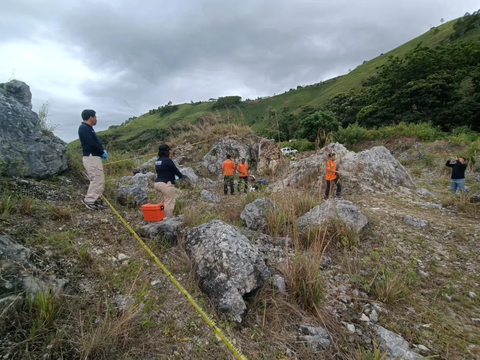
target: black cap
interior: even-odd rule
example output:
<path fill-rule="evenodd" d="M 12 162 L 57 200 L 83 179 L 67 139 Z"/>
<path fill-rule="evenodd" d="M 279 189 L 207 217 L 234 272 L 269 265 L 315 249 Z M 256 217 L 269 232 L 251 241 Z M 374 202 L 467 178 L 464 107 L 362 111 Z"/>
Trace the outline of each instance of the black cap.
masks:
<path fill-rule="evenodd" d="M 167 145 L 167 144 L 163 144 L 159 146 L 159 151 L 168 151 L 172 149 Z"/>

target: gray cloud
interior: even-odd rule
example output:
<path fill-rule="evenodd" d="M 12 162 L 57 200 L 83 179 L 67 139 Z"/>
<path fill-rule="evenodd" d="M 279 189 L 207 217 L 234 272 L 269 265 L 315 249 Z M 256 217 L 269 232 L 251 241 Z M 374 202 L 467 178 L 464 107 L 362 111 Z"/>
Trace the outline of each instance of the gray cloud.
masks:
<path fill-rule="evenodd" d="M 410 0 L 387 2 L 379 0 L 325 2 L 301 0 L 275 0 L 261 1 L 247 0 L 236 3 L 222 0 L 182 1 L 129 0 L 117 1 L 103 1 L 85 0 L 81 2 L 52 0 L 42 2 L 24 0 L 9 4 L 1 11 L 0 20 L 7 19 L 11 23 L 21 21 L 23 26 L 16 30 L 5 33 L 0 26 L 0 42 L 45 38 L 53 40 L 99 75 L 97 79 L 82 82 L 81 90 L 88 99 L 89 104 L 77 103 L 59 107 L 71 117 L 85 107 L 94 107 L 105 114 L 105 127 L 170 101 L 181 102 L 206 99 L 234 93 L 247 97 L 279 93 L 297 85 L 316 82 L 341 73 L 399 45 L 428 30 L 431 25 L 438 25 L 440 18 L 451 19 L 475 10 L 476 0 L 466 0 L 459 2 L 431 0 L 416 1 Z M 69 134 L 61 135 L 68 140 L 75 138 L 76 129 Z"/>

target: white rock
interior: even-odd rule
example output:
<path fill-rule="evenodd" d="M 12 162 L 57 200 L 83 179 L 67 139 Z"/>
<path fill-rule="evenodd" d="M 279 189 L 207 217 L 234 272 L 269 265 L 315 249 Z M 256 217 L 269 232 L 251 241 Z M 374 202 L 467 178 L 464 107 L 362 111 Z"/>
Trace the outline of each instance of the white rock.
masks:
<path fill-rule="evenodd" d="M 417 348 L 422 351 L 424 352 L 428 352 L 430 351 L 426 346 L 422 345 L 418 345 Z"/>
<path fill-rule="evenodd" d="M 117 255 L 117 259 L 120 261 L 124 261 L 130 258 L 126 255 L 122 253 L 120 253 Z"/>
<path fill-rule="evenodd" d="M 360 319 L 360 321 L 368 322 L 370 321 L 369 317 L 364 314 L 363 313 Z"/>
<path fill-rule="evenodd" d="M 348 324 L 346 325 L 349 332 L 353 334 L 354 332 L 355 334 L 355 326 L 352 324 Z"/>
<path fill-rule="evenodd" d="M 472 299 L 477 297 L 477 294 L 474 292 L 469 292 L 469 294 L 468 294 L 471 299 L 472 297 Z"/>
<path fill-rule="evenodd" d="M 377 323 L 378 321 L 378 315 L 376 310 L 373 310 L 371 313 L 370 317 L 370 321 L 373 323 Z"/>

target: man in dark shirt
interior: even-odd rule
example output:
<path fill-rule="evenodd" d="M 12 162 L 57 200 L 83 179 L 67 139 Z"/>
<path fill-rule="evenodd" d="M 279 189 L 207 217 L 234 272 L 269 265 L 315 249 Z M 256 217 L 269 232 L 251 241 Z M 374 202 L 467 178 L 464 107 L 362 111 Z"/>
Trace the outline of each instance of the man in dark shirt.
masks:
<path fill-rule="evenodd" d="M 170 148 L 166 143 L 159 146 L 158 158 L 155 163 L 155 167 L 157 175 L 154 186 L 161 203 L 164 203 L 165 209 L 165 216 L 170 217 L 174 215 L 175 201 L 175 178 L 182 179 L 183 175 L 178 169 L 175 164 L 170 158 Z"/>
<path fill-rule="evenodd" d="M 461 192 L 465 192 L 465 173 L 467 166 L 465 157 L 456 158 L 452 164 L 449 159 L 445 165 L 452 168 L 451 183 L 451 190 L 454 195 L 459 187 Z"/>
<path fill-rule="evenodd" d="M 87 109 L 82 111 L 82 122 L 78 130 L 79 138 L 82 145 L 83 153 L 83 164 L 89 178 L 90 184 L 86 195 L 82 202 L 88 209 L 95 210 L 106 207 L 108 206 L 101 200 L 104 190 L 105 184 L 104 169 L 103 171 L 102 159 L 107 162 L 108 154 L 103 148 L 98 137 L 93 128 L 97 123 L 96 111 Z"/>

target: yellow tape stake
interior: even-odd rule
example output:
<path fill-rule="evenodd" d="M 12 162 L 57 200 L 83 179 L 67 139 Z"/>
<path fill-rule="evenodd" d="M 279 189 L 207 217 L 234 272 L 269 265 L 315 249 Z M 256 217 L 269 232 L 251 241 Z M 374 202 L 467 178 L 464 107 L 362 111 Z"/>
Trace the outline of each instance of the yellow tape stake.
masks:
<path fill-rule="evenodd" d="M 187 299 L 190 303 L 193 306 L 206 322 L 222 340 L 235 356 L 237 359 L 244 360 L 248 360 L 227 336 L 223 332 L 216 324 L 214 320 L 202 309 L 188 292 L 176 279 L 171 273 L 160 261 L 157 257 L 148 247 L 117 211 L 104 195 L 103 200 L 107 203 L 110 208 L 140 244 L 153 259 L 169 279 Z"/>

